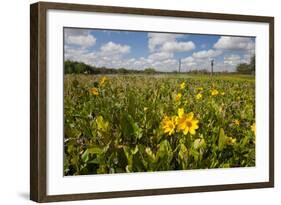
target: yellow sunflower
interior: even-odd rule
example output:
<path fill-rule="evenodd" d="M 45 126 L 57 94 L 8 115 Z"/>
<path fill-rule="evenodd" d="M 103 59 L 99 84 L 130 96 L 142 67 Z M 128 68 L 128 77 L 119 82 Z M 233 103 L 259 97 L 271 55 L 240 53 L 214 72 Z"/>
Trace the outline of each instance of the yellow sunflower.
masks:
<path fill-rule="evenodd" d="M 195 130 L 199 128 L 198 124 L 199 122 L 198 120 L 194 118 L 194 113 L 192 112 L 185 114 L 183 109 L 181 108 L 179 109 L 178 110 L 177 126 L 177 130 L 180 131 L 182 131 L 184 135 L 188 134 L 189 132 L 192 136 L 193 135 L 197 132 Z"/>
<path fill-rule="evenodd" d="M 181 93 L 178 93 L 175 98 L 176 101 L 179 101 L 181 99 L 182 95 Z"/>
<path fill-rule="evenodd" d="M 200 93 L 199 92 L 196 96 L 196 100 L 200 100 L 202 98 L 202 94 Z"/>
<path fill-rule="evenodd" d="M 90 93 L 96 96 L 100 95 L 99 94 L 99 92 L 97 88 L 95 87 L 94 87 L 90 89 Z"/>
<path fill-rule="evenodd" d="M 254 133 L 256 136 L 256 123 L 253 123 L 251 127 L 251 129 Z"/>
<path fill-rule="evenodd" d="M 233 123 L 238 126 L 240 125 L 240 121 L 238 119 L 234 119 L 236 120 L 233 120 Z"/>
<path fill-rule="evenodd" d="M 100 86 L 102 86 L 106 83 L 107 79 L 108 78 L 104 76 L 104 77 L 101 78 L 99 82 Z"/>
<path fill-rule="evenodd" d="M 211 95 L 214 96 L 218 95 L 219 93 L 219 91 L 215 89 L 211 90 Z"/>
<path fill-rule="evenodd" d="M 171 117 L 165 116 L 163 120 L 162 121 L 162 126 L 164 133 L 168 133 L 168 135 L 172 135 L 175 131 L 176 125 L 176 121 L 175 117 L 169 118 Z"/>
<path fill-rule="evenodd" d="M 186 85 L 185 82 L 182 82 L 180 85 L 180 89 L 184 90 L 182 89 L 184 89 Z"/>

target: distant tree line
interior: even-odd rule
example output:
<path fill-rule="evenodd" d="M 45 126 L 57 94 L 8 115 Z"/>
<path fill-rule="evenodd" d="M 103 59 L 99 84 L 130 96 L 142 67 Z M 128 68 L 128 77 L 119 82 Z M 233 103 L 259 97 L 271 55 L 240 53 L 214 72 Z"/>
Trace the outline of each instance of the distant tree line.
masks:
<path fill-rule="evenodd" d="M 243 74 L 254 74 L 255 72 L 255 55 L 253 55 L 250 60 L 250 63 L 244 63 L 238 64 L 237 68 L 236 69 L 237 72 Z"/>
<path fill-rule="evenodd" d="M 169 72 L 155 71 L 157 70 L 151 67 L 147 68 L 143 70 L 136 70 L 124 68 L 117 68 L 99 67 L 86 64 L 82 62 L 81 62 L 66 60 L 64 63 L 64 73 L 67 74 L 153 74 L 175 74 L 180 73 L 176 70 L 172 71 L 173 72 Z M 250 63 L 242 63 L 236 66 L 236 73 L 247 74 L 254 74 L 255 72 L 255 56 L 254 54 L 251 58 Z M 209 74 L 210 72 L 209 70 L 205 69 L 195 69 L 184 72 L 179 72 L 181 73 L 194 74 Z M 221 72 L 216 72 L 217 74 L 222 73 L 228 73 L 228 71 L 219 71 Z"/>
<path fill-rule="evenodd" d="M 141 73 L 150 74 L 163 73 L 158 71 L 157 71 L 153 68 L 147 68 L 143 70 L 134 70 L 125 68 L 121 68 L 115 69 L 117 68 L 98 67 L 89 65 L 82 62 L 72 61 L 66 60 L 64 63 L 64 73 L 67 74 L 134 74 Z"/>

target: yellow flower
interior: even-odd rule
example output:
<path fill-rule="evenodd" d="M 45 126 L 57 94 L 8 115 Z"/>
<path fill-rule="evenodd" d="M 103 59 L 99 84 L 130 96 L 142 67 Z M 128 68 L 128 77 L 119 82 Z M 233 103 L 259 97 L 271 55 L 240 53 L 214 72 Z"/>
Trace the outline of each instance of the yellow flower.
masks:
<path fill-rule="evenodd" d="M 178 93 L 175 98 L 176 101 L 179 101 L 181 99 L 182 95 L 181 93 Z"/>
<path fill-rule="evenodd" d="M 172 135 L 175 131 L 176 125 L 176 118 L 174 117 L 171 118 L 167 116 L 166 115 L 162 121 L 162 127 L 164 131 L 164 133 L 168 133 L 168 135 Z"/>
<path fill-rule="evenodd" d="M 256 123 L 253 123 L 251 127 L 251 129 L 254 133 L 256 136 Z"/>
<path fill-rule="evenodd" d="M 104 131 L 108 131 L 107 130 L 109 126 L 109 122 L 105 121 L 102 116 L 98 116 L 95 121 L 96 121 L 98 128 L 98 130 L 106 132 Z"/>
<path fill-rule="evenodd" d="M 144 107 L 144 111 L 147 111 L 149 109 L 146 107 Z"/>
<path fill-rule="evenodd" d="M 202 94 L 200 93 L 199 92 L 196 96 L 196 100 L 200 100 L 202 98 Z"/>
<path fill-rule="evenodd" d="M 180 89 L 184 89 L 186 85 L 185 82 L 182 82 L 180 85 Z"/>
<path fill-rule="evenodd" d="M 180 118 L 183 117 L 184 113 L 184 109 L 183 108 L 179 108 L 178 111 L 178 115 Z"/>
<path fill-rule="evenodd" d="M 211 90 L 211 95 L 214 96 L 218 95 L 219 93 L 219 91 L 215 89 Z"/>
<path fill-rule="evenodd" d="M 193 135 L 197 132 L 194 131 L 199 128 L 198 123 L 199 121 L 194 118 L 194 114 L 195 113 L 191 112 L 187 114 L 186 115 L 181 107 L 180 109 L 178 109 L 177 127 L 177 130 L 182 131 L 184 135 L 188 134 L 189 133 Z"/>
<path fill-rule="evenodd" d="M 95 87 L 94 87 L 90 89 L 91 94 L 95 95 L 96 96 L 100 95 L 99 94 L 98 89 Z"/>
<path fill-rule="evenodd" d="M 236 143 L 236 139 L 231 137 L 227 137 L 225 143 L 228 145 L 232 145 Z"/>
<path fill-rule="evenodd" d="M 236 119 L 232 121 L 234 122 L 233 123 L 238 126 L 240 125 L 240 121 Z"/>
<path fill-rule="evenodd" d="M 104 77 L 101 78 L 99 82 L 100 86 L 102 86 L 106 83 L 107 79 L 108 78 L 104 76 Z"/>

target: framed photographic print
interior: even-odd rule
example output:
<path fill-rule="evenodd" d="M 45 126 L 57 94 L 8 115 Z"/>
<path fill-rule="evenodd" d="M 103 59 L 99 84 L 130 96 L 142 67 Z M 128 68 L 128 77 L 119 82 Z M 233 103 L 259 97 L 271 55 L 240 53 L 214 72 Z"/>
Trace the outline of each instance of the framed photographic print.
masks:
<path fill-rule="evenodd" d="M 31 124 L 30 153 L 30 195 L 32 201 L 43 202 L 184 193 L 274 187 L 274 18 L 270 17 L 133 8 L 39 2 L 31 5 L 30 31 L 31 93 L 30 116 Z"/>

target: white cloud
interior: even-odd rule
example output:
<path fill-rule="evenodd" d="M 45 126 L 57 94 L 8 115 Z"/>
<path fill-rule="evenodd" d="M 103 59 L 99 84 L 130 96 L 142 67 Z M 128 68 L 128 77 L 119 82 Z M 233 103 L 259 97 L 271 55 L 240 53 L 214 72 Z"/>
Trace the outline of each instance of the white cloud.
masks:
<path fill-rule="evenodd" d="M 149 56 L 148 58 L 153 60 L 155 61 L 159 61 L 171 58 L 173 57 L 173 54 L 172 53 L 164 52 L 157 52 L 159 53 L 154 53 L 150 55 Z"/>
<path fill-rule="evenodd" d="M 101 52 L 105 55 L 119 55 L 117 56 L 121 55 L 126 54 L 130 52 L 130 46 L 126 45 L 117 44 L 113 42 L 111 42 L 111 41 L 101 46 Z"/>
<path fill-rule="evenodd" d="M 247 53 L 243 55 L 243 61 L 246 63 L 250 63 L 252 57 L 254 53 Z"/>
<path fill-rule="evenodd" d="M 193 53 L 192 56 L 195 58 L 201 59 L 214 58 L 222 54 L 222 51 L 218 50 L 208 49 L 210 50 L 204 50 Z"/>
<path fill-rule="evenodd" d="M 152 67 L 159 71 L 171 71 L 178 70 L 178 60 L 174 57 L 176 52 L 192 51 L 197 46 L 191 41 L 183 41 L 183 35 L 179 34 L 170 34 L 148 33 L 148 47 L 149 51 L 148 56 L 144 53 L 145 57 L 128 58 L 126 54 L 130 54 L 131 50 L 130 45 L 120 44 L 110 41 L 104 44 L 98 49 L 93 50 L 90 46 L 95 45 L 96 41 L 95 37 L 85 30 L 68 29 L 65 33 L 65 38 L 66 42 L 65 47 L 65 59 L 85 62 L 85 63 L 99 67 L 103 66 L 111 68 L 117 68 L 124 67 L 130 69 L 140 70 L 148 67 Z M 222 71 L 226 70 L 230 71 L 234 71 L 238 63 L 249 62 L 252 53 L 254 53 L 254 42 L 251 38 L 231 37 L 221 37 L 214 45 L 213 49 L 200 50 L 190 55 L 187 53 L 185 58 L 181 58 L 182 66 L 182 71 L 199 70 L 205 69 L 210 71 L 210 59 L 215 59 L 214 71 Z M 197 45 L 202 49 L 206 46 Z M 224 58 L 215 58 L 221 55 Z"/>
<path fill-rule="evenodd" d="M 64 31 L 65 38 L 65 42 L 67 46 L 77 46 L 85 48 L 87 48 L 95 45 L 96 41 L 96 38 L 92 35 L 90 34 L 89 30 L 75 28 L 75 29 L 70 28 L 66 28 Z"/>
<path fill-rule="evenodd" d="M 89 34 L 85 36 L 81 35 L 77 36 L 73 36 L 69 35 L 66 37 L 66 43 L 69 45 L 73 45 L 80 46 L 85 48 L 90 47 L 94 45 L 95 45 L 96 41 L 96 38 L 93 36 Z"/>
<path fill-rule="evenodd" d="M 218 49 L 229 50 L 251 50 L 255 49 L 255 45 L 254 41 L 249 38 L 245 37 L 236 37 L 222 36 L 224 37 L 220 37 L 220 39 L 214 44 L 214 48 Z"/>
<path fill-rule="evenodd" d="M 117 44 L 113 42 L 109 42 L 101 46 L 100 50 L 96 51 L 92 51 L 88 49 L 83 47 L 75 48 L 72 47 L 67 45 L 65 47 L 65 59 L 69 60 L 80 61 L 84 62 L 84 63 L 96 66 L 117 67 L 124 66 L 123 62 L 127 62 L 126 61 L 122 56 L 130 52 L 130 46 L 126 45 Z"/>
<path fill-rule="evenodd" d="M 178 42 L 172 41 L 174 42 L 168 42 L 164 43 L 161 49 L 162 51 L 167 52 L 178 52 L 189 51 L 195 49 L 195 45 L 192 41 L 184 42 Z"/>
<path fill-rule="evenodd" d="M 241 63 L 241 58 L 240 56 L 235 54 L 230 54 L 232 55 L 228 55 L 224 57 L 224 63 L 227 64 L 235 66 L 240 63 Z"/>
<path fill-rule="evenodd" d="M 182 64 L 182 70 L 185 71 L 196 70 L 200 70 L 204 69 L 209 70 L 210 68 L 210 60 L 222 54 L 222 51 L 210 49 L 208 50 L 203 50 L 196 52 L 195 52 L 190 56 L 186 56 L 188 57 L 184 58 L 181 60 Z"/>
<path fill-rule="evenodd" d="M 89 34 L 90 34 L 89 30 L 87 29 L 71 28 L 65 28 L 64 31 L 65 36 L 85 36 Z"/>
<path fill-rule="evenodd" d="M 181 60 L 182 64 L 189 67 L 192 66 L 196 65 L 195 59 L 191 56 L 189 56 Z"/>
<path fill-rule="evenodd" d="M 157 33 L 156 33 L 148 33 L 148 47 L 150 52 L 168 52 L 172 53 L 177 52 L 189 51 L 195 49 L 195 44 L 191 41 L 186 41 L 188 42 L 182 41 L 178 41 L 178 39 L 184 37 L 184 35 L 180 34 Z"/>
<path fill-rule="evenodd" d="M 246 64 L 250 63 L 250 60 L 252 56 L 253 55 L 245 54 L 242 56 L 234 54 L 230 54 L 232 55 L 226 55 L 224 58 L 224 63 L 230 65 L 235 66 L 235 67 L 239 64 L 244 63 L 248 63 Z"/>
<path fill-rule="evenodd" d="M 179 34 L 175 34 L 161 33 L 148 33 L 148 45 L 150 52 L 154 52 L 156 48 L 156 47 L 160 46 L 165 43 L 168 42 L 174 41 L 178 38 L 182 37 L 184 35 Z"/>

